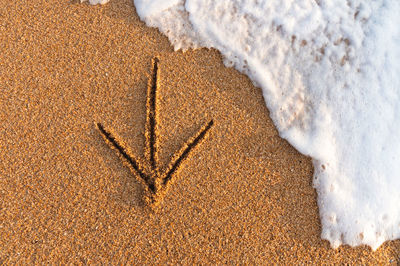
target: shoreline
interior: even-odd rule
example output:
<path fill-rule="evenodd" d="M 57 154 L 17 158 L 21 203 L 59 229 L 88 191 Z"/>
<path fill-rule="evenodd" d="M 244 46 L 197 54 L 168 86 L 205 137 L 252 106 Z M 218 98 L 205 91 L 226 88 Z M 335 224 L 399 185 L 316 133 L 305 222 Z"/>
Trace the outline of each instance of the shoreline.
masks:
<path fill-rule="evenodd" d="M 174 52 L 166 37 L 140 21 L 131 0 L 112 1 L 102 7 L 53 0 L 22 4 L 2 1 L 0 13 L 5 19 L 0 31 L 1 55 L 0 84 L 4 91 L 0 98 L 0 146 L 2 150 L 0 164 L 0 193 L 2 202 L 0 216 L 0 260 L 4 263 L 60 262 L 71 263 L 213 263 L 318 263 L 397 263 L 400 257 L 400 240 L 386 242 L 374 253 L 367 247 L 331 249 L 328 242 L 320 239 L 321 230 L 315 191 L 312 185 L 312 161 L 298 152 L 279 136 L 270 118 L 260 89 L 253 86 L 249 79 L 232 68 L 224 67 L 221 55 L 215 50 L 204 49 Z M 114 151 L 106 145 L 93 123 L 100 122 L 113 130 L 137 158 L 144 160 L 147 88 L 154 56 L 159 58 L 159 91 L 157 98 L 158 155 L 160 167 L 166 167 L 175 152 L 209 120 L 213 118 L 214 124 L 207 137 L 180 166 L 157 211 L 152 213 L 143 203 L 144 189 Z"/>

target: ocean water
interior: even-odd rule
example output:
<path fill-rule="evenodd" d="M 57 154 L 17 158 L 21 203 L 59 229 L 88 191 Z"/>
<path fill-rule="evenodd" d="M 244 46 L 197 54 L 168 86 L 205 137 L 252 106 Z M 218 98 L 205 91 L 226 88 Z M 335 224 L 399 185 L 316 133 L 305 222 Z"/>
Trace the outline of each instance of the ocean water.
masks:
<path fill-rule="evenodd" d="M 211 47 L 218 49 L 224 57 L 225 63 L 248 75 L 255 85 L 261 87 L 272 118 L 281 136 L 289 141 L 300 152 L 313 158 L 314 170 L 314 185 L 318 193 L 318 202 L 322 227 L 322 238 L 330 241 L 331 246 L 335 248 L 342 244 L 354 246 L 365 244 L 376 250 L 385 240 L 400 239 L 400 1 L 396 0 L 178 0 L 133 0 L 139 16 L 148 26 L 156 27 L 167 36 L 176 49 Z M 94 3 L 100 0 L 89 0 Z"/>

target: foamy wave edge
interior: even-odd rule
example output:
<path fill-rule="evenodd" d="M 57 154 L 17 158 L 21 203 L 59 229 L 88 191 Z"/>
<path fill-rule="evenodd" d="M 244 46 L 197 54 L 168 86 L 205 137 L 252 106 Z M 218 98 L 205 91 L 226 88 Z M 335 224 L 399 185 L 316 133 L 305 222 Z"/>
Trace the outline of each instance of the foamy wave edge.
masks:
<path fill-rule="evenodd" d="M 226 66 L 232 66 L 249 76 L 256 86 L 261 87 L 272 118 L 281 136 L 289 141 L 297 150 L 313 158 L 314 170 L 314 186 L 318 193 L 318 201 L 322 226 L 322 238 L 328 240 L 334 248 L 345 243 L 354 246 L 365 244 L 375 250 L 385 241 L 400 238 L 400 144 L 395 132 L 400 132 L 400 30 L 393 25 L 399 25 L 400 4 L 394 0 L 380 0 L 372 2 L 365 0 L 309 1 L 305 0 L 265 1 L 254 2 L 237 0 L 219 2 L 208 0 L 133 0 L 138 14 L 148 26 L 157 28 L 168 37 L 176 50 L 205 47 L 218 49 L 224 57 Z M 106 2 L 101 0 L 88 0 L 93 4 Z"/>

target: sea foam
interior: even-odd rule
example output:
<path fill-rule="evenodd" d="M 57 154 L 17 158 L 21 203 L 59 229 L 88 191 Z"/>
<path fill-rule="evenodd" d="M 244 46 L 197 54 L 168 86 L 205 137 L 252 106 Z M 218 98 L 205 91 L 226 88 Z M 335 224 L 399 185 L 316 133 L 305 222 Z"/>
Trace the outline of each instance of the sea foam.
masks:
<path fill-rule="evenodd" d="M 109 2 L 109 0 L 80 0 L 81 3 L 86 1 L 90 1 L 88 2 L 92 5 L 102 4 L 100 5 L 105 4 Z"/>
<path fill-rule="evenodd" d="M 254 84 L 261 87 L 272 118 L 280 134 L 302 153 L 312 157 L 314 166 L 314 185 L 318 193 L 318 202 L 322 226 L 322 238 L 329 240 L 333 248 L 345 243 L 352 246 L 367 244 L 376 250 L 384 241 L 400 238 L 400 15 L 400 2 L 396 0 L 233 0 L 227 1 L 205 0 L 134 0 L 138 14 L 149 26 L 156 27 L 167 36 L 176 49 L 211 47 L 218 49 L 224 56 L 226 65 L 233 66 L 250 77 Z"/>

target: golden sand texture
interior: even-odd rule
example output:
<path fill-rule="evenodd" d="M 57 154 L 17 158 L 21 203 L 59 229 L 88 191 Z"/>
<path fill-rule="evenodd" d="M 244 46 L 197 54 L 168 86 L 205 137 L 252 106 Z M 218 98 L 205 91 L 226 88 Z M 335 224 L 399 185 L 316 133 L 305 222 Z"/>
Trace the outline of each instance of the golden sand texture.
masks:
<path fill-rule="evenodd" d="M 248 78 L 229 68 L 224 67 L 219 53 L 213 50 L 174 52 L 167 39 L 156 30 L 147 27 L 140 21 L 130 0 L 114 0 L 104 6 L 93 6 L 60 0 L 0 1 L 0 264 L 51 263 L 97 264 L 102 263 L 156 264 L 201 264 L 241 263 L 254 264 L 344 263 L 397 264 L 400 259 L 400 241 L 387 242 L 375 253 L 366 247 L 330 249 L 329 242 L 320 240 L 320 226 L 315 191 L 312 186 L 312 166 L 310 158 L 301 155 L 279 136 L 269 117 L 260 89 L 253 86 Z M 205 140 L 192 151 L 173 176 L 173 181 L 156 211 L 151 210 L 143 201 L 144 187 L 103 139 L 94 123 L 101 123 L 112 129 L 136 157 L 145 161 L 146 105 L 148 82 L 151 77 L 152 60 L 156 55 L 159 59 L 156 126 L 158 136 L 157 149 L 159 167 L 166 167 L 175 153 L 211 119 L 214 123 Z"/>

